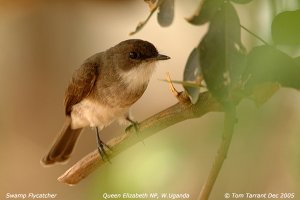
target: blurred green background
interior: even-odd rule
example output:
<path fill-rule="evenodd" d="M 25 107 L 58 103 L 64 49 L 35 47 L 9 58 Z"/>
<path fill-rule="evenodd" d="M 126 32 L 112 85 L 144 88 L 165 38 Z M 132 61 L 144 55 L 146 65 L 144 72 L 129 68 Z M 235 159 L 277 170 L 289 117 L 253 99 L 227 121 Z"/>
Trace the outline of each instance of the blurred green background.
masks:
<path fill-rule="evenodd" d="M 41 166 L 39 160 L 49 148 L 63 122 L 64 116 L 63 100 L 64 92 L 74 69 L 78 67 L 84 59 L 97 52 L 105 50 L 123 40 L 131 38 L 138 38 L 150 41 L 163 53 L 172 57 L 170 61 L 160 63 L 145 94 L 133 107 L 133 114 L 136 120 L 140 121 L 177 102 L 165 82 L 157 80 L 165 78 L 165 72 L 170 72 L 173 79 L 181 80 L 187 57 L 205 33 L 207 26 L 198 27 L 188 24 L 183 17 L 190 17 L 198 5 L 198 0 L 175 1 L 175 21 L 169 28 L 161 28 L 157 23 L 154 15 L 142 31 L 133 36 L 127 34 L 135 29 L 138 22 L 144 20 L 148 14 L 148 8 L 144 2 L 139 0 L 81 1 L 18 1 L 1 0 L 0 5 L 0 81 L 1 88 L 0 109 L 0 130 L 1 134 L 0 147 L 0 199 L 5 199 L 6 193 L 58 193 L 57 199 L 86 199 L 93 200 L 102 199 L 103 193 L 121 193 L 125 192 L 140 193 L 150 192 L 167 193 L 189 193 L 192 199 L 196 199 L 207 176 L 221 139 L 223 124 L 223 113 L 210 113 L 201 118 L 182 122 L 160 132 L 124 152 L 107 164 L 103 166 L 77 185 L 72 187 L 58 183 L 56 179 L 75 162 L 97 147 L 93 131 L 86 129 L 82 135 L 71 159 L 68 164 L 45 168 Z M 249 100 L 243 101 L 238 107 L 238 121 L 229 153 L 211 195 L 211 199 L 224 199 L 225 192 L 246 193 L 281 193 L 292 192 L 296 193 L 295 199 L 300 199 L 300 123 L 300 96 L 297 90 L 282 89 L 260 108 Z M 240 15 L 241 23 L 265 39 L 270 41 L 271 20 L 276 12 L 296 8 L 297 2 L 277 1 L 277 8 L 270 0 L 255 0 L 248 5 L 236 5 Z M 102 131 L 102 136 L 105 141 L 123 132 L 124 128 L 114 124 Z M 258 42 L 243 30 L 242 35 L 248 50 Z M 177 85 L 178 90 L 183 88 Z"/>

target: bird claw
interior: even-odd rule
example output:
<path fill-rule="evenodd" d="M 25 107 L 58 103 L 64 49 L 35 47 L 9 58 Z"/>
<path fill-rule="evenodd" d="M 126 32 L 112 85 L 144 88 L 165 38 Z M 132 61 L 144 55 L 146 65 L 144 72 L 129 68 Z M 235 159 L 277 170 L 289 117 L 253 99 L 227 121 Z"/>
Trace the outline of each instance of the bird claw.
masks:
<path fill-rule="evenodd" d="M 111 148 L 102 141 L 99 136 L 98 128 L 96 128 L 96 132 L 97 146 L 98 151 L 100 156 L 105 163 L 105 159 L 106 160 L 110 163 L 111 163 L 110 160 L 109 156 L 106 151 L 105 148 L 109 149 L 111 152 Z"/>
<path fill-rule="evenodd" d="M 127 134 L 129 133 L 132 128 L 135 130 L 135 134 L 136 134 L 138 138 L 139 136 L 139 134 L 140 130 L 139 123 L 130 119 L 126 119 L 130 122 L 131 122 L 131 125 L 126 128 L 125 131 Z M 144 144 L 143 140 L 141 140 L 143 144 Z"/>
<path fill-rule="evenodd" d="M 97 148 L 100 156 L 101 158 L 104 162 L 107 161 L 110 163 L 111 163 L 109 156 L 106 152 L 103 146 L 102 144 L 102 146 L 98 146 Z"/>
<path fill-rule="evenodd" d="M 131 125 L 128 126 L 125 130 L 126 133 L 129 133 L 132 128 L 135 130 L 135 133 L 138 133 L 140 129 L 139 127 L 139 123 L 135 121 L 131 120 L 130 119 Z"/>

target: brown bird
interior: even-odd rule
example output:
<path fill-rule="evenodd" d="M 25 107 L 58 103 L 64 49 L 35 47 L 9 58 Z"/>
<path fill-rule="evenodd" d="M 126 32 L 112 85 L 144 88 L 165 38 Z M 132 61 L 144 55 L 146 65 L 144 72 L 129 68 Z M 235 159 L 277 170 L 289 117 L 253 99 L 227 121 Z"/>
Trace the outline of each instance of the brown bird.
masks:
<path fill-rule="evenodd" d="M 129 109 L 142 95 L 146 89 L 151 76 L 155 68 L 156 61 L 170 59 L 170 57 L 158 53 L 154 45 L 149 42 L 137 39 L 132 39 L 124 41 L 109 49 L 103 52 L 98 53 L 85 60 L 81 67 L 76 70 L 68 87 L 65 94 L 65 114 L 66 116 L 64 124 L 59 134 L 47 155 L 41 161 L 46 165 L 53 164 L 57 162 L 64 162 L 70 157 L 80 133 L 84 127 L 92 127 L 96 129 L 96 134 L 98 149 L 102 159 L 108 158 L 104 149 L 105 143 L 99 138 L 99 131 L 110 124 L 114 121 L 135 123 L 131 118 L 129 114 Z"/>

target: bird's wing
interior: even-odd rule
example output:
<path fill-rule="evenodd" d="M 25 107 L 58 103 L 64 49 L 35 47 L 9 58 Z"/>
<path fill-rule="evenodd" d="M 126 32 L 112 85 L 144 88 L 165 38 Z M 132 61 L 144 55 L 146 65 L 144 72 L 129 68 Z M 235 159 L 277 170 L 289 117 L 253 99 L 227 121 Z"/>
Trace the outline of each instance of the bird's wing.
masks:
<path fill-rule="evenodd" d="M 65 107 L 65 114 L 69 116 L 72 110 L 72 106 L 80 102 L 81 101 L 90 94 L 92 90 L 95 85 L 97 78 L 100 72 L 99 64 L 91 62 L 86 62 L 88 63 L 85 63 L 79 68 L 74 72 L 72 79 L 65 93 L 65 101 L 64 99 Z"/>

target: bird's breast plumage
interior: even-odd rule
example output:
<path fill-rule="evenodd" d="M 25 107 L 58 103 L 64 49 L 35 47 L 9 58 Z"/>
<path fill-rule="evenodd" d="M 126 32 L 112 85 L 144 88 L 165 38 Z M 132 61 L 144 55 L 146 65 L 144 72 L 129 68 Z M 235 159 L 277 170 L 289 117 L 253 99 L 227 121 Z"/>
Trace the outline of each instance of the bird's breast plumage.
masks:
<path fill-rule="evenodd" d="M 71 115 L 72 119 L 72 128 L 79 128 L 87 126 L 91 126 L 93 127 L 97 126 L 101 128 L 107 126 L 116 119 L 124 118 L 128 112 L 130 107 L 141 97 L 146 89 L 155 67 L 153 64 L 145 64 L 129 71 L 122 71 L 119 69 L 106 67 L 101 68 L 101 72 L 96 81 L 94 88 L 89 95 L 80 102 L 73 106 Z"/>

